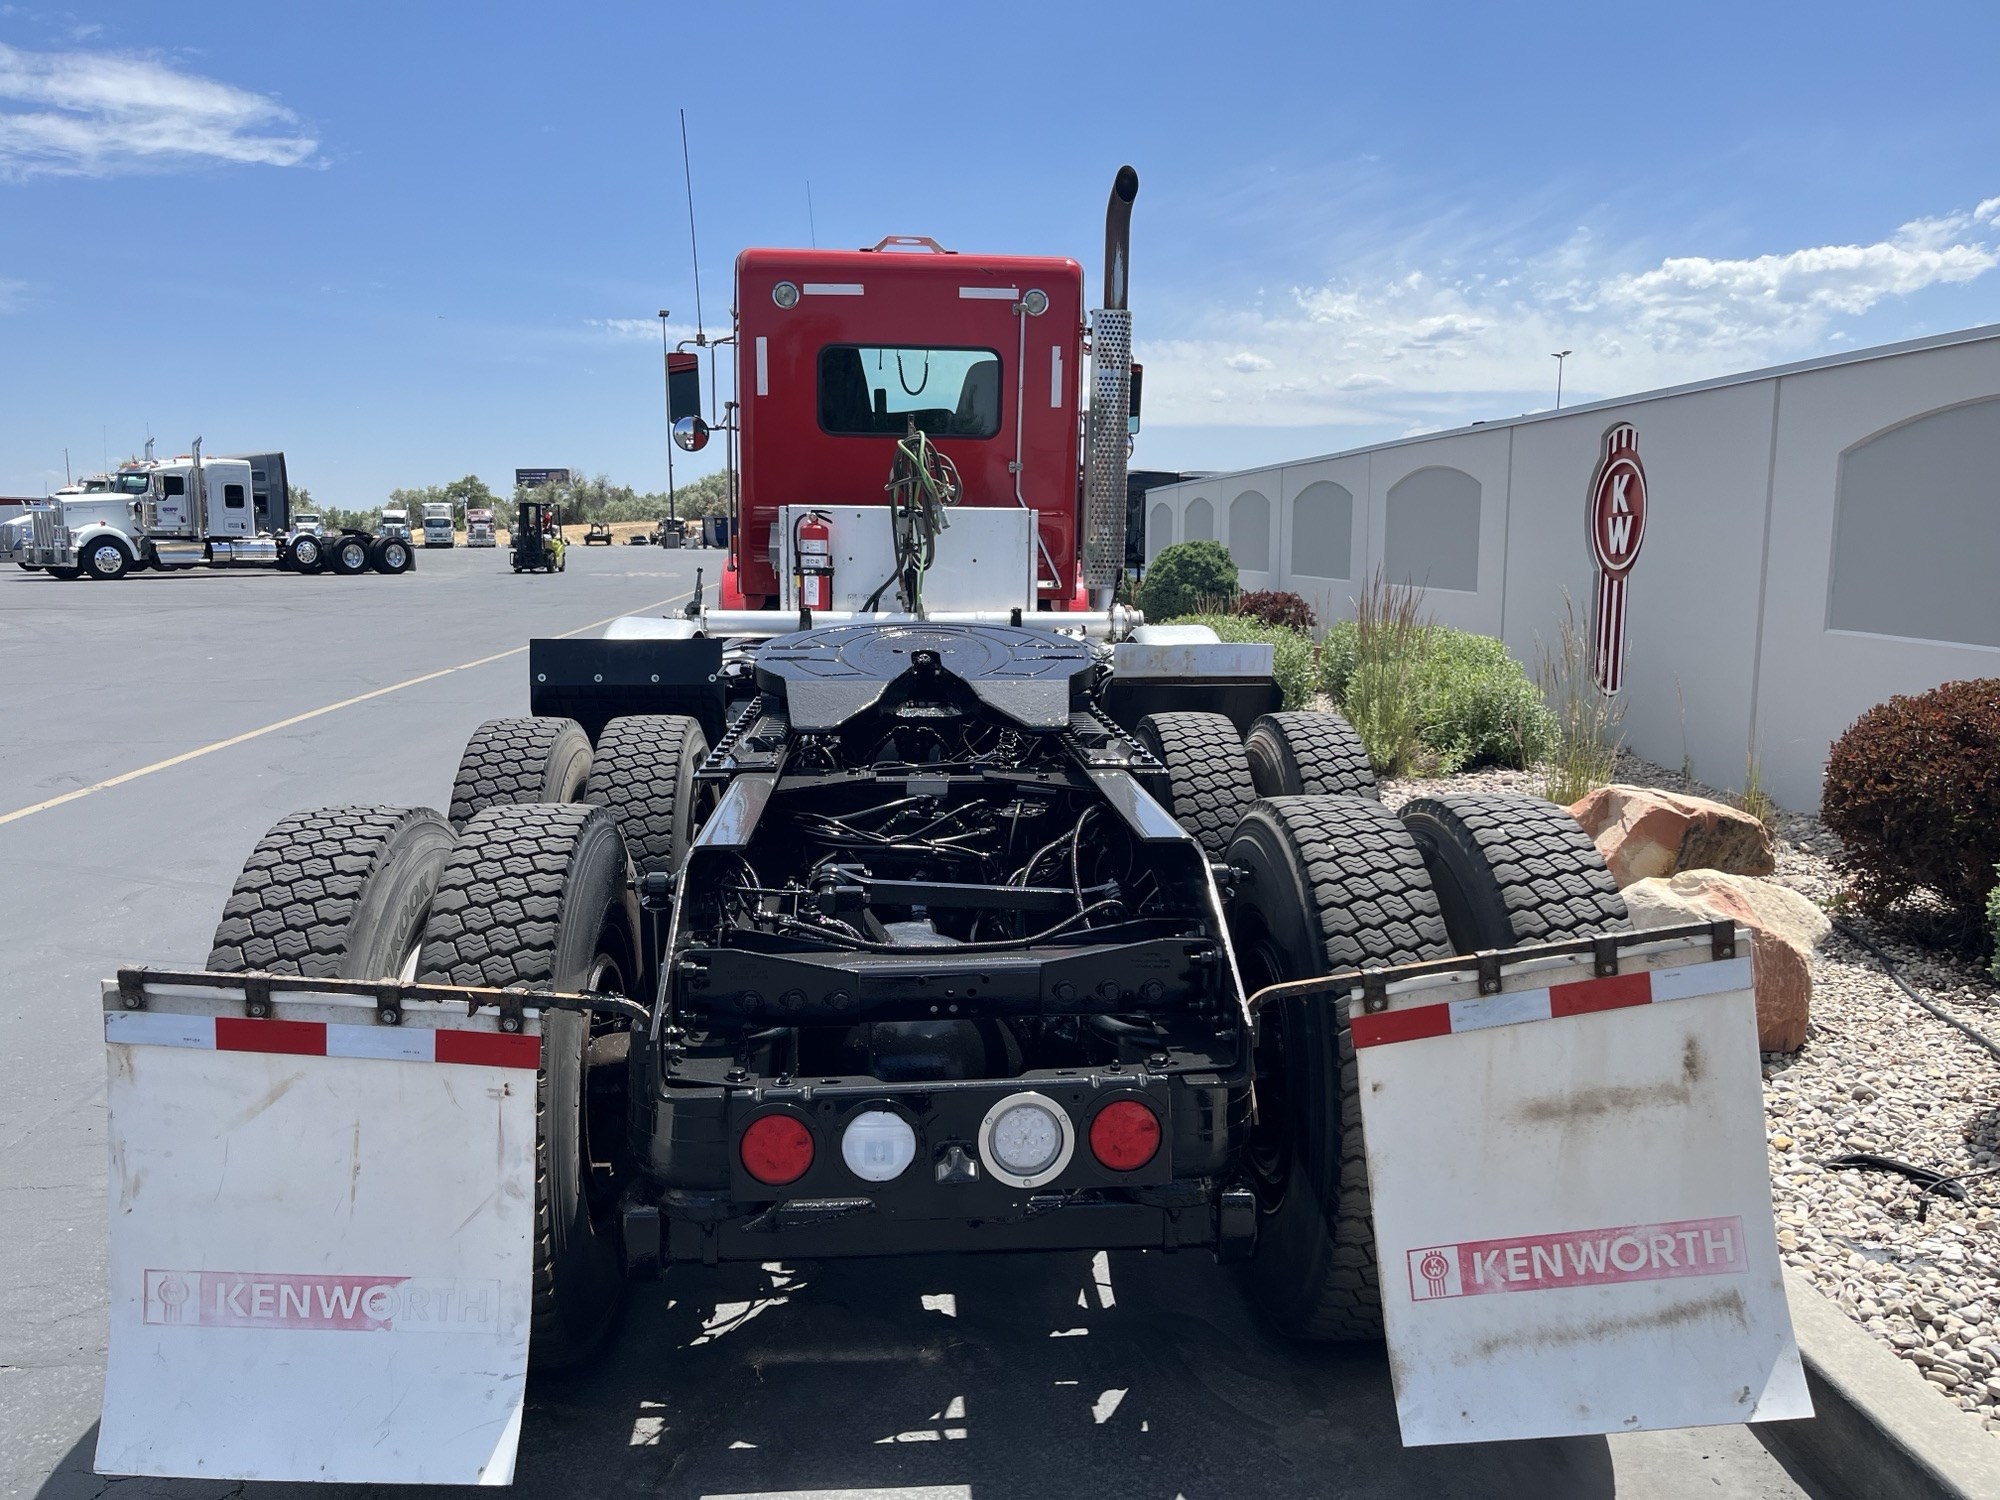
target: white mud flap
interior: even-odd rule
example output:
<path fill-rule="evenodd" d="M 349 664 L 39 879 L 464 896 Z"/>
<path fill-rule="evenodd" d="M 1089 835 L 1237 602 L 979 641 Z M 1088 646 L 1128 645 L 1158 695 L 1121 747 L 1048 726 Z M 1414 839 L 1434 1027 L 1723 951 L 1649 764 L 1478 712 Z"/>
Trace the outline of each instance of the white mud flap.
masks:
<path fill-rule="evenodd" d="M 399 1026 L 378 1024 L 373 1000 L 352 994 L 282 993 L 269 997 L 270 1019 L 247 1019 L 243 981 L 210 985 L 147 984 L 142 1009 L 127 1008 L 115 983 L 103 993 L 109 1076 L 110 1348 L 96 1465 L 98 1473 L 264 1480 L 505 1484 L 511 1481 L 520 1426 L 529 1332 L 539 1016 L 528 1010 L 519 1033 L 503 1033 L 494 1011 L 408 1001 Z"/>
<path fill-rule="evenodd" d="M 1352 1014 L 1388 1343 L 1403 1440 L 1408 1446 L 1777 1420 L 1812 1415 L 1784 1294 L 1773 1227 L 1748 941 L 1739 934 L 1735 958 L 1712 959 L 1708 939 L 1679 939 L 1626 948 L 1617 977 L 1595 978 L 1591 955 L 1503 960 L 1500 992 L 1483 995 L 1467 973 L 1387 981 L 1388 1009 L 1366 1014 L 1358 992 Z"/>

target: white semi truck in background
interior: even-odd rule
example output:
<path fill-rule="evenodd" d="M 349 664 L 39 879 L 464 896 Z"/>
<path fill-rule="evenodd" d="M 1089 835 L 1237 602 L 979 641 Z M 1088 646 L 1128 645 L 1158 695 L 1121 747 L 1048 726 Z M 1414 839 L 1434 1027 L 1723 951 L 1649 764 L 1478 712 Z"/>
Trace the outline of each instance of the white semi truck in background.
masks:
<path fill-rule="evenodd" d="M 380 534 L 385 537 L 398 537 L 407 542 L 412 539 L 409 510 L 405 507 L 399 506 L 389 506 L 382 509 L 380 517 Z"/>
<path fill-rule="evenodd" d="M 423 539 L 425 547 L 452 547 L 455 542 L 455 523 L 452 504 L 448 502 L 425 502 L 422 508 Z"/>
<path fill-rule="evenodd" d="M 467 546 L 490 548 L 497 546 L 497 537 L 494 511 L 489 508 L 468 508 L 466 512 Z"/>
<path fill-rule="evenodd" d="M 169 460 L 135 459 L 104 478 L 106 488 L 59 493 L 50 508 L 33 513 L 33 538 L 22 561 L 58 577 L 114 580 L 148 567 L 164 571 L 217 566 L 263 566 L 303 572 L 407 572 L 415 560 L 408 540 L 359 530 L 309 531 L 293 526 L 283 453 L 204 458 L 198 438 L 188 455 Z"/>

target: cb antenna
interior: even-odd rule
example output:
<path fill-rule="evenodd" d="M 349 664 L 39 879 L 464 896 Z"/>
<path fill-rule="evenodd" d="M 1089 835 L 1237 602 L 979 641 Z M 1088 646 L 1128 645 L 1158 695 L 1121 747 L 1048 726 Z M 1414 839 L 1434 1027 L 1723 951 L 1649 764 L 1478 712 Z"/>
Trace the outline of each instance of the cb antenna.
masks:
<path fill-rule="evenodd" d="M 814 213 L 812 191 L 809 178 L 805 184 L 808 203 L 809 227 L 812 247 L 816 250 L 817 246 L 816 229 L 816 219 Z"/>
<path fill-rule="evenodd" d="M 684 178 L 688 208 L 691 255 L 697 315 L 697 343 L 705 343 L 704 325 L 701 308 L 698 247 L 691 181 L 691 170 L 685 114 L 684 107 L 679 112 L 683 152 Z"/>

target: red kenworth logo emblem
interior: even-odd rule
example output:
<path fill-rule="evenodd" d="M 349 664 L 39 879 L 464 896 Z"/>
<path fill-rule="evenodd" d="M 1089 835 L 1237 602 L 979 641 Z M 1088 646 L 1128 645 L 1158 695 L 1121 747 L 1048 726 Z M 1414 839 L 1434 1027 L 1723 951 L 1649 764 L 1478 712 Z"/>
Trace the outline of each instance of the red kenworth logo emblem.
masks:
<path fill-rule="evenodd" d="M 1617 423 L 1604 434 L 1604 452 L 1591 487 L 1589 517 L 1592 550 L 1599 569 L 1595 627 L 1595 660 L 1597 680 L 1606 693 L 1617 693 L 1622 686 L 1626 631 L 1626 595 L 1631 571 L 1643 543 L 1648 509 L 1646 476 L 1638 454 L 1635 428 L 1629 423 Z"/>

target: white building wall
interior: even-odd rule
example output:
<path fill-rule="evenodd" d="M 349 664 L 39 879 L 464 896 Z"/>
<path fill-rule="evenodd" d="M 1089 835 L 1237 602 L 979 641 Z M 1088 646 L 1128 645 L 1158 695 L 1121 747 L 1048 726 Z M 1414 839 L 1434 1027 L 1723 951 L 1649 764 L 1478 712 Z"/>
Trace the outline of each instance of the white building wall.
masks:
<path fill-rule="evenodd" d="M 1428 588 L 1425 605 L 1440 622 L 1501 637 L 1532 671 L 1540 642 L 1554 643 L 1566 589 L 1586 631 L 1597 579 L 1587 531 L 1589 489 L 1609 426 L 1632 422 L 1648 481 L 1648 527 L 1628 592 L 1625 741 L 1641 755 L 1739 790 L 1754 752 L 1767 790 L 1785 807 L 1816 807 L 1828 744 L 1869 705 L 1960 677 L 2000 677 L 2000 403 L 1955 421 L 1931 443 L 1924 428 L 1893 448 L 1897 468 L 1869 467 L 1870 495 L 1851 487 L 1848 504 L 1897 505 L 1923 518 L 1903 556 L 1876 512 L 1869 542 L 1887 532 L 1879 578 L 1848 568 L 1846 588 L 1895 590 L 1896 618 L 1937 619 L 1952 639 L 1840 629 L 1828 617 L 1843 457 L 1901 425 L 2000 397 L 2000 329 L 1986 328 L 1683 388 L 1156 489 L 1148 495 L 1149 555 L 1165 543 L 1151 533 L 1168 518 L 1176 540 L 1188 540 L 1188 505 L 1207 501 L 1211 536 L 1227 542 L 1231 503 L 1250 490 L 1271 501 L 1270 565 L 1242 573 L 1244 587 L 1290 589 L 1308 598 L 1323 621 L 1351 615 L 1353 595 L 1393 553 L 1406 574 L 1464 571 L 1464 539 L 1426 533 L 1457 516 L 1469 482 L 1477 485 L 1477 568 L 1468 588 Z M 1339 540 L 1298 513 L 1337 514 L 1340 500 L 1330 484 L 1352 496 L 1344 576 L 1335 576 Z M 1987 557 L 1982 570 L 1936 538 L 1958 536 Z M 1924 581 L 1948 577 L 1954 591 L 1933 608 Z M 1399 502 L 1426 525 L 1395 530 Z"/>

